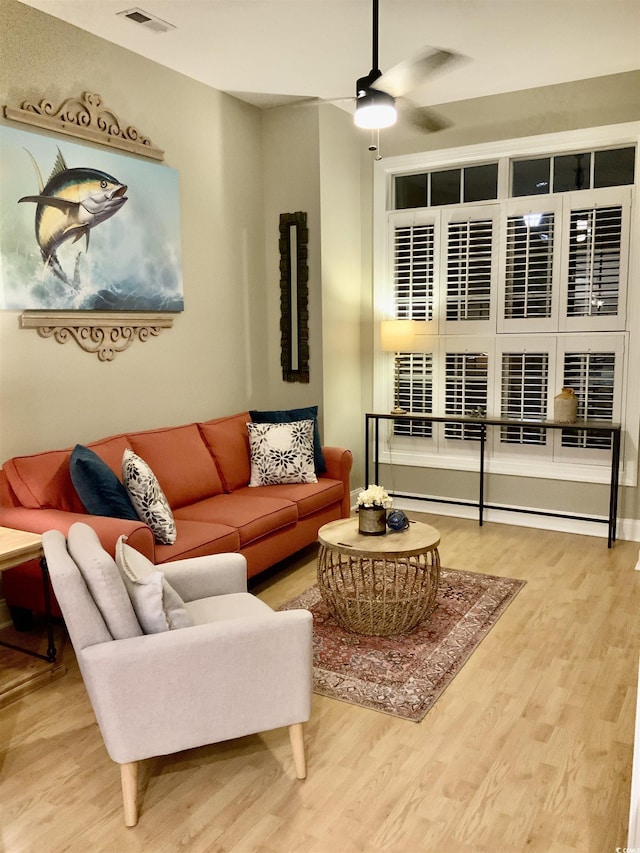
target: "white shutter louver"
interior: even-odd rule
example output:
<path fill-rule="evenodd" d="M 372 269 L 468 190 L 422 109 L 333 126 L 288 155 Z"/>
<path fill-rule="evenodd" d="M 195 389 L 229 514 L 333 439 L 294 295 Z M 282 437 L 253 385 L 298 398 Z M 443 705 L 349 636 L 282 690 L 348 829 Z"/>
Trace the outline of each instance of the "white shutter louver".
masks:
<path fill-rule="evenodd" d="M 617 206 L 604 207 L 572 211 L 570 219 L 567 312 L 568 317 L 591 317 L 617 314 L 620 286 L 622 223 L 622 206 Z"/>
<path fill-rule="evenodd" d="M 506 268 L 504 317 L 510 319 L 547 318 L 551 316 L 552 302 L 554 239 L 554 213 L 549 213 L 508 216 L 507 223 Z"/>
<path fill-rule="evenodd" d="M 460 416 L 475 413 L 486 413 L 488 388 L 488 353 L 465 353 L 447 353 L 445 360 L 445 414 Z M 480 426 L 446 422 L 444 432 L 446 439 L 480 440 Z"/>
<path fill-rule="evenodd" d="M 522 420 L 530 419 L 537 420 L 546 418 L 549 371 L 549 356 L 547 352 L 532 353 L 526 352 L 503 353 L 502 360 L 501 391 L 501 417 Z M 506 443 L 544 445 L 547 437 L 546 430 L 534 427 L 518 426 L 501 426 L 500 441 Z"/>
<path fill-rule="evenodd" d="M 399 355 L 399 403 L 402 408 L 413 414 L 433 414 L 433 357 L 431 353 L 404 353 Z M 425 421 L 415 420 L 410 422 L 394 422 L 394 431 L 395 435 L 416 436 L 431 439 L 433 430 L 431 423 Z"/>
<path fill-rule="evenodd" d="M 394 260 L 393 269 L 396 316 L 401 319 L 426 320 L 433 320 L 434 242 L 434 225 L 430 223 L 396 226 L 394 237 Z"/>
<path fill-rule="evenodd" d="M 613 421 L 615 368 L 616 356 L 615 352 L 566 352 L 564 358 L 564 370 L 563 385 L 573 389 L 578 397 L 578 419 L 609 421 Z M 562 430 L 562 447 L 571 447 L 608 449 L 612 446 L 610 434 L 586 433 L 576 428 Z"/>
<path fill-rule="evenodd" d="M 493 235 L 493 221 L 488 220 L 449 222 L 448 229 L 447 274 L 446 317 L 447 321 L 486 320 L 490 318 L 492 275 Z"/>

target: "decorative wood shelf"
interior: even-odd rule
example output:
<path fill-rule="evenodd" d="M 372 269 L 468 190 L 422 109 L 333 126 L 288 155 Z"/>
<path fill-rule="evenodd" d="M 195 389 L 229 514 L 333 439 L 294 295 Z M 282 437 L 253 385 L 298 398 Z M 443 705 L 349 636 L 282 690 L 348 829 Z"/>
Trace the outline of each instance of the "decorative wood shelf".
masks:
<path fill-rule="evenodd" d="M 173 316 L 147 313 L 99 312 L 73 312 L 69 313 L 57 312 L 48 313 L 47 312 L 24 312 L 20 318 L 20 328 L 37 329 L 39 335 L 44 338 L 52 337 L 59 343 L 63 344 L 72 339 L 86 352 L 97 354 L 100 361 L 112 361 L 118 353 L 128 349 L 135 339 L 144 342 L 159 335 L 163 329 L 171 328 L 173 324 Z"/>
<path fill-rule="evenodd" d="M 80 138 L 84 140 L 106 145 L 162 161 L 164 157 L 164 151 L 154 146 L 150 139 L 144 136 L 134 127 L 120 120 L 112 110 L 104 106 L 100 95 L 86 92 L 79 98 L 68 98 L 55 108 L 50 100 L 43 99 L 37 105 L 24 100 L 20 108 L 4 106 L 4 114 L 6 118 L 33 126 Z"/>

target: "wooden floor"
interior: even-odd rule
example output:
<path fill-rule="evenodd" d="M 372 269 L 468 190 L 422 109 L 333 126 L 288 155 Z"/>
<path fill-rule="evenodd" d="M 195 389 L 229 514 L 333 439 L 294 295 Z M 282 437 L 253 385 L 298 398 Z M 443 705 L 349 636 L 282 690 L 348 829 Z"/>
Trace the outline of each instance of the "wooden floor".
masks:
<path fill-rule="evenodd" d="M 140 822 L 133 830 L 123 827 L 118 767 L 108 759 L 68 643 L 63 653 L 68 674 L 0 711 L 0 850 L 4 853 L 159 853 L 163 851 L 236 851 L 240 853 L 340 853 L 386 851 L 401 853 L 608 853 L 626 845 L 640 628 L 640 572 L 634 571 L 640 545 L 620 541 L 608 552 L 605 540 L 494 524 L 478 528 L 474 521 L 412 515 L 440 528 L 443 566 L 527 579 L 527 584 L 422 722 L 417 724 L 314 695 L 312 720 L 306 726 L 308 779 L 296 781 L 286 729 L 144 762 L 140 780 Z M 313 549 L 254 588 L 260 597 L 275 607 L 314 582 Z"/>

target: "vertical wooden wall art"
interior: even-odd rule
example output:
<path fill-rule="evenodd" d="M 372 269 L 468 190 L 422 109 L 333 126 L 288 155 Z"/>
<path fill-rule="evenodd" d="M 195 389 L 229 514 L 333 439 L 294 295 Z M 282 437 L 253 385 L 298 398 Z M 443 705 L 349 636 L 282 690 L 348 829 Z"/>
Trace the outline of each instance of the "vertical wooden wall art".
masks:
<path fill-rule="evenodd" d="M 288 382 L 309 383 L 308 260 L 308 233 L 306 212 L 280 214 L 280 227 L 279 246 L 280 250 L 281 360 L 283 379 Z"/>

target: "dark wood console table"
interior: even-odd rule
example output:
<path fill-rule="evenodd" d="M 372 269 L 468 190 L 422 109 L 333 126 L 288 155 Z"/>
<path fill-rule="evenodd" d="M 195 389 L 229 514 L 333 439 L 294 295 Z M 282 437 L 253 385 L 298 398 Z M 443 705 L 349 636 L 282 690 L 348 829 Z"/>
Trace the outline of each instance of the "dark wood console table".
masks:
<path fill-rule="evenodd" d="M 611 467 L 608 518 L 596 519 L 574 514 L 517 509 L 511 511 L 590 521 L 601 521 L 608 524 L 608 547 L 611 548 L 616 536 L 621 434 L 621 424 L 601 421 L 578 421 L 574 424 L 569 424 L 543 420 L 524 420 L 484 417 L 420 414 L 365 413 L 365 482 L 369 483 L 370 461 L 373 465 L 373 482 L 378 482 L 379 472 L 379 424 L 380 420 L 405 421 L 420 421 L 434 423 L 450 423 L 471 424 L 479 426 L 479 492 L 477 501 L 450 500 L 426 497 L 420 499 L 474 506 L 478 506 L 479 516 L 479 526 L 483 524 L 484 508 L 502 510 L 507 508 L 485 503 L 484 496 L 485 451 L 487 427 L 504 426 L 536 427 L 548 430 L 569 429 L 579 429 L 589 433 L 608 433 L 611 437 Z M 373 443 L 370 439 L 373 425 Z"/>

